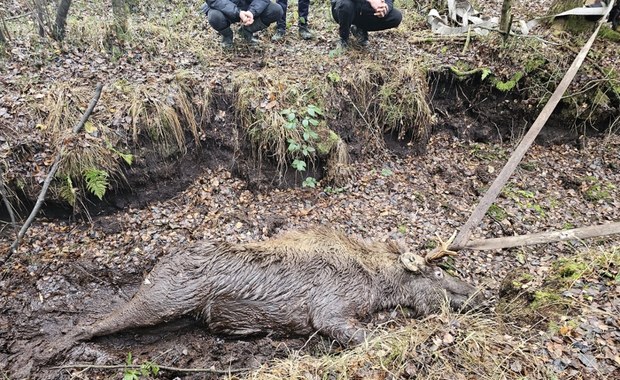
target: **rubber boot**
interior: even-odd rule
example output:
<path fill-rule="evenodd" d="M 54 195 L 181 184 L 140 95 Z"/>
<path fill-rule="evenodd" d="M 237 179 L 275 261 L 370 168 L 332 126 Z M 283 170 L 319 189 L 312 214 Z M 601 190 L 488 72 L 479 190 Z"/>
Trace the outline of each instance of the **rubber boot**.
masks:
<path fill-rule="evenodd" d="M 249 45 L 255 45 L 260 42 L 254 38 L 254 33 L 262 30 L 268 27 L 258 18 L 250 25 L 241 27 L 240 32 L 242 36 Z"/>
<path fill-rule="evenodd" d="M 367 31 L 360 28 L 355 25 L 352 25 L 350 31 L 351 29 L 351 34 L 352 34 L 356 37 L 357 41 L 358 44 L 362 47 L 367 47 L 369 44 L 368 36 L 368 32 Z"/>
<path fill-rule="evenodd" d="M 219 33 L 222 37 L 221 46 L 226 49 L 231 49 L 233 46 L 233 32 L 230 27 L 227 28 L 220 31 L 219 32 Z"/>
<path fill-rule="evenodd" d="M 299 35 L 301 39 L 305 40 L 309 40 L 314 38 L 314 34 L 310 31 L 308 25 L 306 24 L 300 24 L 299 27 Z"/>

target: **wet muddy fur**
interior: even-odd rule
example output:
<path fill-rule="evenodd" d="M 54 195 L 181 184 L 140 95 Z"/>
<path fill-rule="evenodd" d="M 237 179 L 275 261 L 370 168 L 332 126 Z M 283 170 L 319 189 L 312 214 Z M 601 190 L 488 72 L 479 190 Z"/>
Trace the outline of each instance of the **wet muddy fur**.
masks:
<path fill-rule="evenodd" d="M 394 243 L 364 243 L 328 229 L 321 228 L 302 232 L 292 232 L 264 242 L 235 245 L 202 241 L 178 248 L 155 266 L 131 300 L 100 321 L 90 326 L 82 327 L 63 344 L 67 348 L 74 342 L 138 327 L 149 326 L 173 320 L 185 315 L 193 315 L 202 320 L 211 332 L 230 335 L 274 334 L 279 335 L 308 335 L 317 331 L 346 345 L 361 343 L 365 338 L 366 332 L 360 323 L 361 319 L 379 310 L 402 306 L 410 308 L 416 315 L 424 315 L 438 310 L 447 299 L 454 309 L 481 302 L 474 287 L 443 272 L 436 266 L 424 266 L 417 274 L 406 270 L 400 262 L 400 250 Z"/>

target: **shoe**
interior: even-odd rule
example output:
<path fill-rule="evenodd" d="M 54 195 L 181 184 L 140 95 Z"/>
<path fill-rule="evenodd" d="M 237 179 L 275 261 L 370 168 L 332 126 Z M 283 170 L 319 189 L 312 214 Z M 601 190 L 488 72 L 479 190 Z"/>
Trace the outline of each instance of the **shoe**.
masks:
<path fill-rule="evenodd" d="M 336 46 L 336 50 L 346 51 L 349 47 L 349 41 L 341 38 L 338 42 Z"/>
<path fill-rule="evenodd" d="M 239 33 L 246 42 L 247 44 L 252 45 L 258 45 L 259 41 L 258 40 L 254 38 L 254 34 L 242 26 L 239 30 Z"/>
<path fill-rule="evenodd" d="M 222 39 L 220 45 L 225 49 L 232 49 L 233 47 L 233 33 L 231 29 L 227 28 L 219 32 L 222 37 Z"/>
<path fill-rule="evenodd" d="M 275 42 L 282 40 L 285 36 L 286 31 L 283 29 L 277 29 L 275 33 L 271 38 L 272 41 Z"/>
<path fill-rule="evenodd" d="M 308 25 L 306 24 L 303 24 L 299 25 L 299 36 L 304 40 L 309 40 L 314 38 L 314 34 L 310 31 Z"/>
<path fill-rule="evenodd" d="M 362 47 L 367 47 L 369 44 L 368 36 L 368 32 L 367 31 L 360 28 L 355 25 L 352 25 L 350 31 L 351 29 L 351 34 L 355 36 L 359 45 Z"/>

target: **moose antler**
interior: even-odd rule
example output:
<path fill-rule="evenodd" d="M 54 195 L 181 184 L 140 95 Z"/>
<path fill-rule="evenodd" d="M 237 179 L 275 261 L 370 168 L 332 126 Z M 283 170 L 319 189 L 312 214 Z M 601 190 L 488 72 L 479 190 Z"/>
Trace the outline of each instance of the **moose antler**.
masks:
<path fill-rule="evenodd" d="M 457 232 L 455 231 L 447 241 L 442 240 L 438 233 L 436 233 L 437 238 L 439 246 L 434 249 L 426 255 L 424 259 L 428 263 L 441 258 L 447 255 L 452 256 L 457 255 L 457 252 L 453 251 L 449 249 L 456 236 Z"/>

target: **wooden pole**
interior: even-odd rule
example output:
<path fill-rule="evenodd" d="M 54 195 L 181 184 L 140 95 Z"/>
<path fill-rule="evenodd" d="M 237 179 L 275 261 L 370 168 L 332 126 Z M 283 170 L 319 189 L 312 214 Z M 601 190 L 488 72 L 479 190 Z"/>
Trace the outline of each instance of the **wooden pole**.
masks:
<path fill-rule="evenodd" d="M 472 229 L 478 225 L 503 188 L 548 119 L 557 105 L 585 59 L 602 25 L 607 18 L 614 4 L 610 4 L 607 8 L 605 14 L 598 22 L 598 26 L 576 57 L 560 83 L 545 106 L 504 167 L 485 194 L 464 225 L 460 230 L 450 249 L 457 250 L 464 248 L 472 233 Z"/>
<path fill-rule="evenodd" d="M 616 234 L 620 234 L 620 222 L 607 223 L 609 224 L 578 228 L 567 230 L 555 231 L 515 236 L 477 240 L 467 242 L 463 248 L 475 250 L 489 250 L 525 246 L 570 240 L 583 239 L 605 236 Z"/>

